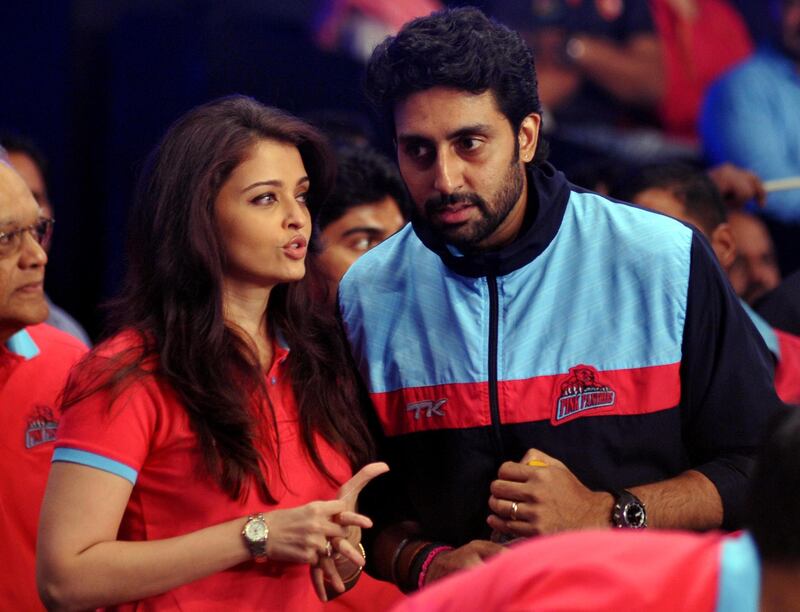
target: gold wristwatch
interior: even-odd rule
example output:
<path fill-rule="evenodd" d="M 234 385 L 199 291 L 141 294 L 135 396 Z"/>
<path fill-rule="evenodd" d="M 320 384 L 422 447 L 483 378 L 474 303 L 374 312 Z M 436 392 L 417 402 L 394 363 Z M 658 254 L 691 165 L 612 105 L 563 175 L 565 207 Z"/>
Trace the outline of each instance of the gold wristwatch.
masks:
<path fill-rule="evenodd" d="M 250 515 L 241 532 L 250 553 L 254 560 L 259 563 L 267 561 L 267 542 L 269 534 L 269 529 L 265 521 L 263 512 L 258 514 Z"/>

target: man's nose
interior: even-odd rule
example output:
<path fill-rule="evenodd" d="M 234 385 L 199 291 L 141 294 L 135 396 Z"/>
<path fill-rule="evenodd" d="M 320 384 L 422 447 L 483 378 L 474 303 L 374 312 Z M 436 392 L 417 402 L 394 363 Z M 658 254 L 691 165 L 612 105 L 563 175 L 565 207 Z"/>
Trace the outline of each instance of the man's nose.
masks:
<path fill-rule="evenodd" d="M 458 156 L 448 152 L 443 152 L 437 159 L 435 166 L 435 171 L 434 188 L 439 192 L 445 194 L 452 194 L 463 186 L 463 163 Z"/>

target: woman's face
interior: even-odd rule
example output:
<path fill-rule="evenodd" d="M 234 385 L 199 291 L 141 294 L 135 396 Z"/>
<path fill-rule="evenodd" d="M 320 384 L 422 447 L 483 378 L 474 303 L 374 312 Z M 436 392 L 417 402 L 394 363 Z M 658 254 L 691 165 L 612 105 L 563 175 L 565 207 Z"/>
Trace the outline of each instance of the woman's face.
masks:
<path fill-rule="evenodd" d="M 279 283 L 299 280 L 304 276 L 307 246 L 311 231 L 310 215 L 306 200 L 310 183 L 300 154 L 296 146 L 271 140 L 259 140 L 252 148 L 248 156 L 232 173 L 221 189 L 215 203 L 216 218 L 226 256 L 225 281 L 229 288 L 271 288 Z"/>

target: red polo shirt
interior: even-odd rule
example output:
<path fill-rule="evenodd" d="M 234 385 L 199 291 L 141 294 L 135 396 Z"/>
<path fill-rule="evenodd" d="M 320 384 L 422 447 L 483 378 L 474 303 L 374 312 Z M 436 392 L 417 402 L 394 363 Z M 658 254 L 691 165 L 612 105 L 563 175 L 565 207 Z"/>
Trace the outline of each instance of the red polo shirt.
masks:
<path fill-rule="evenodd" d="M 284 362 L 289 351 L 276 347 L 276 358 L 267 375 L 267 391 L 274 410 L 279 432 L 280 467 L 268 462 L 268 484 L 278 503 L 272 506 L 260 499 L 254 487 L 249 487 L 244 500 L 233 500 L 206 474 L 196 436 L 190 426 L 186 411 L 170 386 L 152 376 L 140 379 L 113 400 L 108 393 L 97 393 L 65 411 L 59 428 L 53 460 L 78 463 L 112 473 L 133 483 L 133 489 L 121 523 L 118 538 L 122 540 L 156 540 L 173 537 L 254 513 L 299 506 L 314 501 L 334 498 L 338 487 L 324 478 L 313 464 L 304 447 L 300 434 L 297 409 Z M 314 595 L 308 565 L 271 562 L 264 564 L 247 562 L 143 601 L 117 607 L 126 610 L 318 610 L 324 605 Z M 343 482 L 352 474 L 347 460 L 319 437 L 317 443 L 322 460 L 336 478 Z M 133 334 L 123 334 L 115 338 L 103 351 L 117 352 L 133 346 Z"/>
<path fill-rule="evenodd" d="M 0 552 L 0 610 L 42 610 L 35 583 L 35 546 L 40 506 L 48 474 L 58 419 L 58 398 L 71 367 L 86 351 L 86 347 L 71 336 L 50 326 L 42 324 L 21 330 L 0 347 Z"/>

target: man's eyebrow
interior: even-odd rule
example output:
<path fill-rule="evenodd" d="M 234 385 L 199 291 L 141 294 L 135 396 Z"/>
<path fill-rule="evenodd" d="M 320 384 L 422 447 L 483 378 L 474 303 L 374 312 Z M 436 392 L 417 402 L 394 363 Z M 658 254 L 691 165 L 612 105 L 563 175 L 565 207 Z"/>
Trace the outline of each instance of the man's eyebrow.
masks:
<path fill-rule="evenodd" d="M 271 186 L 281 188 L 285 185 L 280 179 L 272 179 L 274 180 L 260 181 L 256 182 L 242 189 L 242 193 L 246 192 L 254 188 L 258 187 L 267 186 Z M 296 186 L 306 183 L 310 182 L 308 176 L 304 176 L 298 180 Z"/>
<path fill-rule="evenodd" d="M 491 126 L 487 124 L 479 123 L 461 127 L 446 135 L 446 140 L 454 140 L 461 138 L 478 134 L 487 134 L 492 132 Z M 408 143 L 421 142 L 428 143 L 434 141 L 429 137 L 418 134 L 410 133 L 408 134 L 402 134 L 397 137 L 398 142 Z"/>
<path fill-rule="evenodd" d="M 379 234 L 383 232 L 383 228 L 376 226 L 359 226 L 348 229 L 340 235 L 342 238 L 350 236 L 354 234 L 360 233 L 375 234 Z"/>

